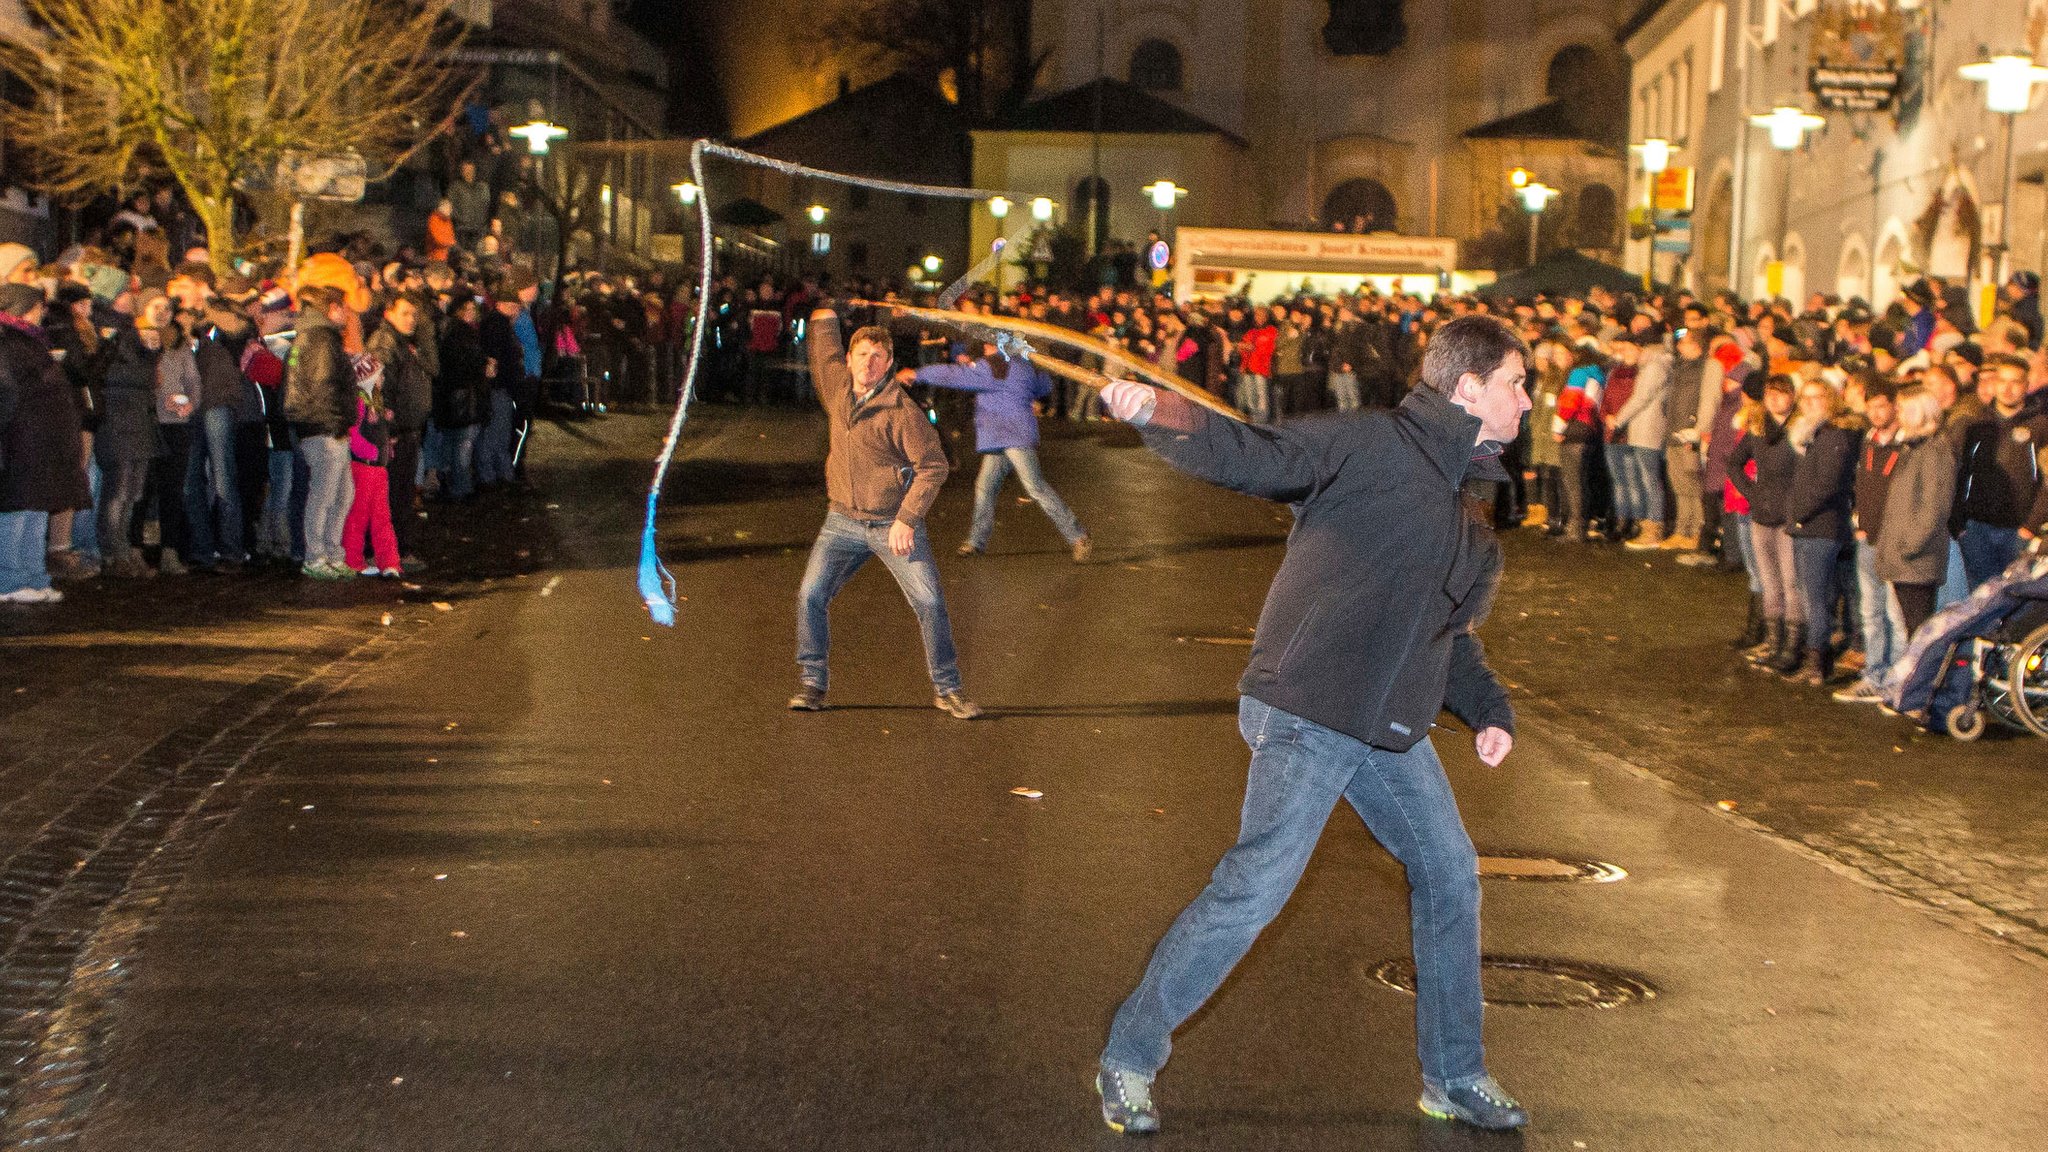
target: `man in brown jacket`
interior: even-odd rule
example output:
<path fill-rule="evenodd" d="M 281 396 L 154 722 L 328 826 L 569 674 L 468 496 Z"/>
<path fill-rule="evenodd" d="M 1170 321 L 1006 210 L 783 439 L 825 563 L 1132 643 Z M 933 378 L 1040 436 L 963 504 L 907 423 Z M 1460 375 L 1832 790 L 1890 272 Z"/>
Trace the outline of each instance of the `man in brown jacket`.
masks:
<path fill-rule="evenodd" d="M 826 476 L 829 511 L 813 548 L 799 594 L 798 641 L 799 689 L 787 705 L 792 711 L 822 711 L 828 684 L 829 606 L 834 596 L 871 556 L 879 556 L 899 584 L 918 618 L 935 692 L 934 706 L 961 720 L 979 717 L 983 711 L 963 694 L 951 629 L 923 520 L 950 471 L 939 438 L 924 413 L 890 377 L 894 347 L 888 330 L 874 326 L 858 329 L 842 351 L 837 314 L 821 308 L 810 316 L 808 343 L 813 384 L 831 426 Z"/>

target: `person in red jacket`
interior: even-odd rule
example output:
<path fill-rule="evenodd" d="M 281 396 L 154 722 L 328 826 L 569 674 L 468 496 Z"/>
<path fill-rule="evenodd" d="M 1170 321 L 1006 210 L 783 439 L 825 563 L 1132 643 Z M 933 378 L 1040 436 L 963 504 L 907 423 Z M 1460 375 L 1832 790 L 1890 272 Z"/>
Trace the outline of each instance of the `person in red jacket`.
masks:
<path fill-rule="evenodd" d="M 1248 414 L 1255 423 L 1266 423 L 1271 417 L 1271 399 L 1270 382 L 1278 336 L 1278 331 L 1267 308 L 1262 306 L 1254 310 L 1251 326 L 1240 339 L 1240 375 L 1237 398 L 1238 406 Z"/>

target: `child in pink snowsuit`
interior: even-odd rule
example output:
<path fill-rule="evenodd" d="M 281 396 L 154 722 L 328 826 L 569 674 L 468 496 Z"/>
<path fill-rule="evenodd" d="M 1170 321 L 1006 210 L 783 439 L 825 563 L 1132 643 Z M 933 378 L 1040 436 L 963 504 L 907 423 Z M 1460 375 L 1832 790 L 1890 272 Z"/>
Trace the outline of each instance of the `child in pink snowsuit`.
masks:
<path fill-rule="evenodd" d="M 350 433 L 351 471 L 355 486 L 354 498 L 344 523 L 343 544 L 346 565 L 364 575 L 397 578 L 403 575 L 390 507 L 388 467 L 390 456 L 388 421 L 393 414 L 384 408 L 381 390 L 383 367 L 374 357 L 359 355 L 352 357 L 358 390 L 359 419 Z M 367 532 L 376 564 L 365 567 L 364 542 Z"/>

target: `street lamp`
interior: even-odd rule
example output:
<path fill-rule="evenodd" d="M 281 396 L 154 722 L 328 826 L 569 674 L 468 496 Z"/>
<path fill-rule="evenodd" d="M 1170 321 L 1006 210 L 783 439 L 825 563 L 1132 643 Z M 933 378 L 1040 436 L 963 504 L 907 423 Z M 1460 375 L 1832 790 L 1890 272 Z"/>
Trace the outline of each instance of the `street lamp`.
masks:
<path fill-rule="evenodd" d="M 1161 212 L 1169 211 L 1175 206 L 1179 198 L 1187 195 L 1187 190 L 1176 185 L 1170 180 L 1161 180 L 1142 188 L 1150 197 L 1152 205 Z"/>
<path fill-rule="evenodd" d="M 1033 199 L 1030 203 L 1031 214 L 1034 220 L 1040 223 L 1046 223 L 1052 219 L 1055 206 L 1053 201 L 1049 198 L 1040 196 Z"/>
<path fill-rule="evenodd" d="M 567 135 L 568 129 L 537 115 L 526 123 L 509 129 L 507 134 L 525 139 L 532 155 L 544 155 L 548 153 L 551 142 Z"/>
<path fill-rule="evenodd" d="M 695 182 L 685 181 L 672 185 L 672 189 L 678 196 L 680 201 L 685 208 L 693 207 L 698 201 L 701 191 L 700 187 Z"/>
<path fill-rule="evenodd" d="M 1518 194 L 1530 218 L 1528 263 L 1533 267 L 1538 257 L 1538 231 L 1541 215 L 1551 200 L 1558 194 L 1559 190 L 1531 179 L 1526 178 L 1518 188 Z"/>
<path fill-rule="evenodd" d="M 1781 289 L 1783 260 L 1789 237 L 1789 205 L 1792 169 L 1789 153 L 1803 146 L 1807 133 L 1823 126 L 1826 122 L 1824 118 L 1791 105 L 1779 105 L 1767 113 L 1753 114 L 1749 117 L 1750 124 L 1767 130 L 1771 146 L 1782 154 L 1783 171 L 1780 202 L 1780 225 L 1776 264 Z M 1771 277 L 1767 270 L 1767 285 Z"/>
<path fill-rule="evenodd" d="M 938 274 L 943 264 L 942 258 L 935 254 L 927 254 L 922 261 L 922 266 L 927 274 L 934 277 Z"/>
<path fill-rule="evenodd" d="M 2033 84 L 2048 83 L 2048 68 L 2035 65 L 2030 56 L 2015 53 L 1993 55 L 1989 60 L 1962 66 L 1959 71 L 1964 78 L 1984 84 L 1987 110 L 2005 117 L 2004 170 L 1998 236 L 1992 249 L 1995 283 L 2003 283 L 2006 276 L 2009 234 L 2009 219 L 2014 189 L 2014 126 L 2017 115 L 2028 109 Z"/>
<path fill-rule="evenodd" d="M 1532 173 L 1526 168 L 1518 166 L 1509 172 L 1509 179 L 1511 186 L 1518 190 L 1527 186 L 1532 178 Z"/>
<path fill-rule="evenodd" d="M 811 223 L 815 226 L 823 226 L 829 211 L 823 204 L 814 203 L 807 209 L 807 215 Z"/>
<path fill-rule="evenodd" d="M 1639 153 L 1645 177 L 1645 202 L 1649 227 L 1649 245 L 1643 273 L 1643 286 L 1646 297 L 1653 291 L 1653 276 L 1657 226 L 1656 186 L 1659 175 L 1668 168 L 1671 153 L 1677 149 L 1668 140 L 1652 137 L 1632 147 Z"/>

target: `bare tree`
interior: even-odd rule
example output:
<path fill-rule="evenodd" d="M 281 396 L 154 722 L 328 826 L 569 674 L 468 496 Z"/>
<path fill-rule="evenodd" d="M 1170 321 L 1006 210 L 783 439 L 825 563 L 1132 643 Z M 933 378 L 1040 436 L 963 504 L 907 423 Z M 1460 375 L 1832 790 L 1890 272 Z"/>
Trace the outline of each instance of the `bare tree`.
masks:
<path fill-rule="evenodd" d="M 159 166 L 180 183 L 205 229 L 213 262 L 223 268 L 235 253 L 234 196 L 265 183 L 285 152 L 360 153 L 370 162 L 396 165 L 450 106 L 452 75 L 442 57 L 457 35 L 443 18 L 450 0 L 24 0 L 25 8 L 45 32 L 37 43 L 0 44 L 0 62 L 25 83 L 33 99 L 0 111 L 0 126 L 34 156 L 39 183 L 53 193 L 97 192 L 120 187 L 142 165 Z"/>

